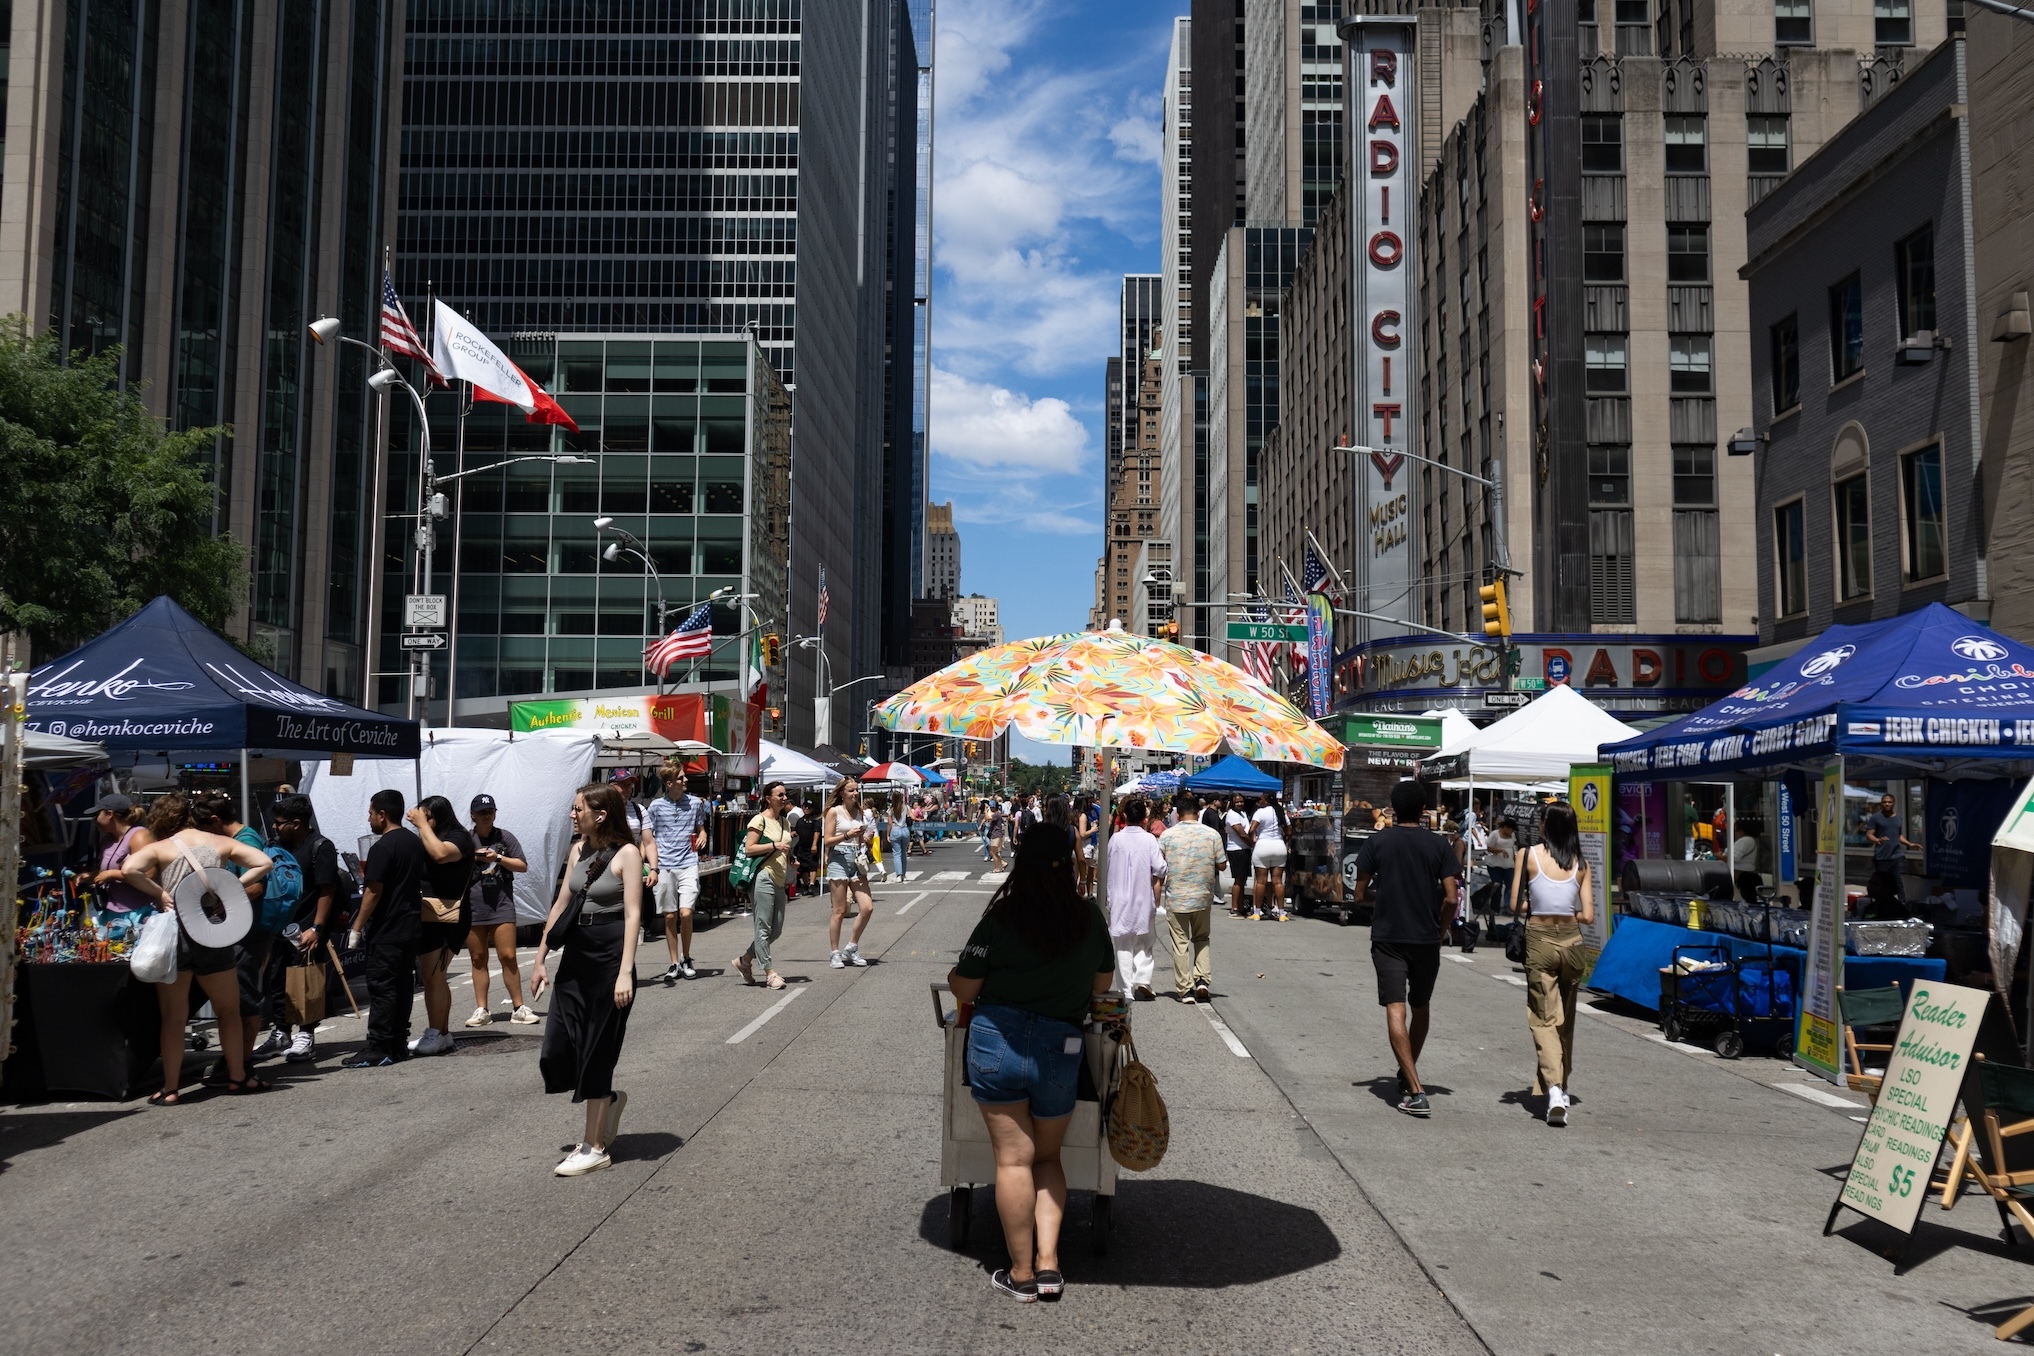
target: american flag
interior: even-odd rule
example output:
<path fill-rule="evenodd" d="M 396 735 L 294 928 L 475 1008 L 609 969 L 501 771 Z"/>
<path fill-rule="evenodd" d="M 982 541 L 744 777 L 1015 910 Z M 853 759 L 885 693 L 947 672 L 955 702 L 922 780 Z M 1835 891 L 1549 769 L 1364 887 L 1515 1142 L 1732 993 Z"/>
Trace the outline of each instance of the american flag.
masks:
<path fill-rule="evenodd" d="M 1257 642 L 1240 643 L 1240 666 L 1260 683 L 1270 686 L 1274 683 L 1273 658 L 1277 645 Z M 1267 620 L 1270 614 L 1266 609 L 1258 608 L 1248 614 L 1251 620 Z"/>
<path fill-rule="evenodd" d="M 1326 592 L 1332 601 L 1339 601 L 1336 590 L 1332 589 L 1333 575 L 1313 544 L 1309 542 L 1305 550 L 1302 577 L 1302 588 L 1305 593 Z"/>
<path fill-rule="evenodd" d="M 829 594 L 827 584 L 825 568 L 822 564 L 819 575 L 819 585 L 817 603 L 817 625 L 822 628 L 826 622 L 829 606 Z"/>
<path fill-rule="evenodd" d="M 432 381 L 441 386 L 446 384 L 425 346 L 408 318 L 389 274 L 385 270 L 382 302 L 380 339 L 383 347 L 391 353 L 416 359 L 424 364 Z"/>
<path fill-rule="evenodd" d="M 683 660 L 705 658 L 711 651 L 711 602 L 702 604 L 673 631 L 646 646 L 644 652 L 645 664 L 662 678 L 676 664 Z"/>
<path fill-rule="evenodd" d="M 1285 600 L 1290 606 L 1284 612 L 1283 619 L 1287 624 L 1302 625 L 1306 622 L 1306 604 L 1303 596 L 1290 575 L 1281 564 L 1281 572 L 1285 574 Z M 1308 651 L 1305 643 L 1289 643 L 1286 647 L 1289 665 L 1295 674 L 1307 669 Z"/>

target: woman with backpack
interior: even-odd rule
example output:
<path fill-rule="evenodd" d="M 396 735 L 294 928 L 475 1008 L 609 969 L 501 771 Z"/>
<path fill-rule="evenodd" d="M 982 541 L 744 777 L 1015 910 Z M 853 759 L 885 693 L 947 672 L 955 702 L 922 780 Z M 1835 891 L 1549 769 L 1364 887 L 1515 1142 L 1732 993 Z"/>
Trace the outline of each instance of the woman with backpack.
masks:
<path fill-rule="evenodd" d="M 1526 929 L 1526 970 L 1529 1027 L 1538 1053 L 1534 1092 L 1545 1095 L 1545 1119 L 1552 1128 L 1568 1124 L 1577 997 L 1583 971 L 1581 926 L 1593 923 L 1594 901 L 1589 864 L 1581 855 L 1575 810 L 1565 801 L 1557 801 L 1545 807 L 1541 822 L 1541 843 L 1522 854 L 1512 884 L 1510 910 Z"/>

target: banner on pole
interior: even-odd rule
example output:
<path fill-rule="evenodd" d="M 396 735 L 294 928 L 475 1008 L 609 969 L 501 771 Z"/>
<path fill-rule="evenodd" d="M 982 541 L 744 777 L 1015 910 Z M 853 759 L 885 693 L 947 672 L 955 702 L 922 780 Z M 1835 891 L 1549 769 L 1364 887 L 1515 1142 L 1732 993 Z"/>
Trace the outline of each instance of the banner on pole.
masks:
<path fill-rule="evenodd" d="M 1606 765 L 1575 765 L 1570 768 L 1570 803 L 1576 815 L 1581 854 L 1590 869 L 1593 921 L 1582 926 L 1582 983 L 1586 983 L 1611 934 L 1609 850 L 1613 820 L 1612 768 Z"/>
<path fill-rule="evenodd" d="M 1837 992 L 1841 984 L 1843 945 L 1843 764 L 1840 758 L 1826 767 L 1817 796 L 1817 873 L 1794 1056 L 1799 1065 L 1834 1083 L 1840 1082 L 1840 1040 L 1837 1022 Z"/>
<path fill-rule="evenodd" d="M 1315 591 L 1307 595 L 1306 619 L 1307 633 L 1309 714 L 1315 721 L 1328 716 L 1332 703 L 1333 631 L 1333 604 L 1323 592 Z"/>

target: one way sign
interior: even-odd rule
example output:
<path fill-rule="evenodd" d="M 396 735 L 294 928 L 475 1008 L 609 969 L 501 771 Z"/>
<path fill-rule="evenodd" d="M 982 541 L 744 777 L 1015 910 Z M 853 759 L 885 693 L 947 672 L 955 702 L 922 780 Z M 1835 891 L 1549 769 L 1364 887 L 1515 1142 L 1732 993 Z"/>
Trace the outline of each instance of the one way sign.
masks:
<path fill-rule="evenodd" d="M 400 638 L 401 648 L 405 650 L 435 650 L 444 648 L 447 643 L 446 633 L 440 631 L 403 634 Z"/>

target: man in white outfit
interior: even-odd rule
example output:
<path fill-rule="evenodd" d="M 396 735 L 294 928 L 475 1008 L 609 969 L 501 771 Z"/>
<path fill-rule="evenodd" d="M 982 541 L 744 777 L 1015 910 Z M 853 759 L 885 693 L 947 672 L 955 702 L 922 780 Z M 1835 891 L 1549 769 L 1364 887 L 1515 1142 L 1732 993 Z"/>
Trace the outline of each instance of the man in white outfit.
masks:
<path fill-rule="evenodd" d="M 1127 997 L 1140 1001 L 1152 1001 L 1154 922 L 1157 904 L 1157 890 L 1167 871 L 1157 839 L 1144 828 L 1148 808 L 1142 797 L 1132 797 L 1122 805 L 1125 828 L 1110 837 L 1107 844 L 1107 899 L 1111 937 L 1117 953 L 1119 981 Z"/>

